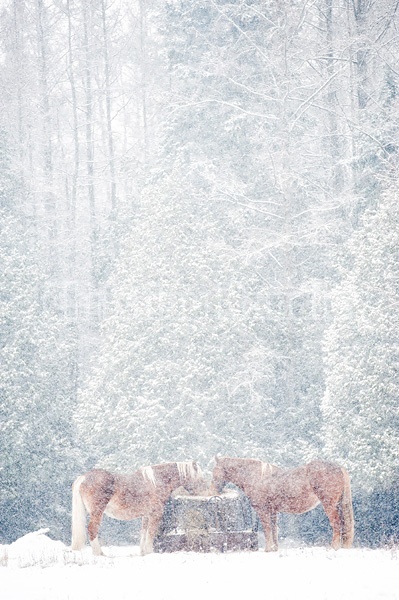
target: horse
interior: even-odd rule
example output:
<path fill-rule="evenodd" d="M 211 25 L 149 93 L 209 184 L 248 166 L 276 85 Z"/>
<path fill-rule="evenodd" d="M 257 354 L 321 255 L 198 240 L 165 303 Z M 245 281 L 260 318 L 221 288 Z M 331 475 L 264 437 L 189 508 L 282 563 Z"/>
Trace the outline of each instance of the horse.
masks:
<path fill-rule="evenodd" d="M 245 493 L 258 516 L 264 531 L 266 552 L 278 550 L 277 521 L 277 514 L 281 512 L 300 514 L 310 511 L 321 503 L 332 528 L 332 547 L 335 549 L 352 547 L 354 532 L 354 522 L 349 473 L 342 467 L 336 464 L 319 460 L 315 460 L 296 468 L 286 469 L 256 459 L 216 457 L 212 481 L 213 490 L 219 494 L 227 482 L 233 483 Z"/>
<path fill-rule="evenodd" d="M 98 531 L 104 514 L 115 519 L 127 521 L 142 517 L 140 548 L 142 555 L 153 552 L 153 544 L 163 512 L 164 505 L 174 490 L 181 487 L 191 494 L 200 492 L 205 486 L 201 469 L 195 461 L 186 462 L 170 462 L 144 467 L 130 474 L 113 474 L 103 469 L 94 469 L 76 478 L 72 486 L 72 550 L 81 550 L 86 542 L 86 510 L 90 517 L 87 529 L 93 555 L 103 555 L 98 538 Z"/>

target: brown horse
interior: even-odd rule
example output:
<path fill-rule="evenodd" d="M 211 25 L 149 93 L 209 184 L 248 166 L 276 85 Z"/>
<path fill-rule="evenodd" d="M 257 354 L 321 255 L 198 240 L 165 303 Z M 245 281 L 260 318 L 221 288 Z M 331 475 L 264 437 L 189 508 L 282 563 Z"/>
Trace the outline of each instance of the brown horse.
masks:
<path fill-rule="evenodd" d="M 345 469 L 333 463 L 316 460 L 294 469 L 283 469 L 256 459 L 234 458 L 216 458 L 216 464 L 213 471 L 213 486 L 219 494 L 226 482 L 230 482 L 238 486 L 246 495 L 257 513 L 263 528 L 265 537 L 265 551 L 278 550 L 277 529 L 277 516 L 279 512 L 300 514 L 311 510 L 321 503 L 333 529 L 332 544 L 333 549 L 352 547 L 354 533 L 354 524 L 349 475 Z"/>
<path fill-rule="evenodd" d="M 94 555 L 101 555 L 102 551 L 98 539 L 98 533 L 103 514 L 119 520 L 131 520 L 142 516 L 142 524 L 140 548 L 143 555 L 153 552 L 153 543 L 163 512 L 164 504 L 175 489 L 183 487 L 190 493 L 199 493 L 205 486 L 200 468 L 196 462 L 170 462 L 142 468 L 128 475 L 113 474 L 101 469 L 95 469 L 77 478 L 72 487 L 73 492 L 72 503 L 72 550 L 79 550 L 86 544 L 86 510 L 90 517 L 88 528 L 88 534 Z"/>

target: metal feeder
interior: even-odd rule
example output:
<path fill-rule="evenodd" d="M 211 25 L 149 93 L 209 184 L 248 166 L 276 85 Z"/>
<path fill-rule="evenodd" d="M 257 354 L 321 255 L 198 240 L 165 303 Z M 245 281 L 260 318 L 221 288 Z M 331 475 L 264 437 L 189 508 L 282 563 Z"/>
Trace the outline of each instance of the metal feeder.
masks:
<path fill-rule="evenodd" d="M 246 497 L 234 490 L 227 490 L 218 496 L 199 496 L 177 495 L 169 499 L 165 506 L 164 512 L 157 536 L 154 541 L 154 551 L 160 553 L 182 551 L 209 552 L 216 551 L 222 552 L 231 551 L 258 551 L 257 518 Z"/>

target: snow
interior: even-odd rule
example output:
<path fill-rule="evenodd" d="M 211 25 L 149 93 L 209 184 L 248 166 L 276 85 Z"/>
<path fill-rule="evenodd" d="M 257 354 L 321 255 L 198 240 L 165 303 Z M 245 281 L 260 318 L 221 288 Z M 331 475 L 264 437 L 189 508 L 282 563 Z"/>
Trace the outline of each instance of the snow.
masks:
<path fill-rule="evenodd" d="M 93 557 L 89 546 L 81 552 L 73 552 L 61 542 L 52 540 L 46 535 L 48 529 L 26 535 L 9 546 L 0 546 L 0 596 L 2 600 L 111 600 L 201 600 L 221 598 L 232 600 L 268 599 L 279 600 L 342 600 L 399 600 L 399 548 L 373 550 L 369 549 L 333 550 L 317 547 L 310 548 L 282 546 L 277 553 L 251 552 L 208 554 L 185 553 L 140 555 L 137 546 L 109 547 L 104 549 L 105 557 Z"/>

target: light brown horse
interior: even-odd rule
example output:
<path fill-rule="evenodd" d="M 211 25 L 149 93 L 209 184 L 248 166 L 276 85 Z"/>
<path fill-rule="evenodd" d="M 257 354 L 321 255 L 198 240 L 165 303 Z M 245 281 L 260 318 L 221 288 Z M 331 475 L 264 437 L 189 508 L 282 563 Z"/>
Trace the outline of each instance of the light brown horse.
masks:
<path fill-rule="evenodd" d="M 265 551 L 278 550 L 277 527 L 277 514 L 281 512 L 301 514 L 311 510 L 321 503 L 333 529 L 332 544 L 333 549 L 352 547 L 354 533 L 354 524 L 349 475 L 345 469 L 333 463 L 316 460 L 294 469 L 283 469 L 256 459 L 234 458 L 221 458 L 215 457 L 216 464 L 213 471 L 213 486 L 219 494 L 226 482 L 230 482 L 241 488 L 249 499 L 261 522 L 265 537 Z"/>
<path fill-rule="evenodd" d="M 95 469 L 77 478 L 72 487 L 72 550 L 79 550 L 86 544 L 86 510 L 90 517 L 88 528 L 89 539 L 94 555 L 101 555 L 102 551 L 98 539 L 98 533 L 103 514 L 119 520 L 131 520 L 142 516 L 142 523 L 140 547 L 142 555 L 153 552 L 153 543 L 163 512 L 164 504 L 175 489 L 183 487 L 190 493 L 199 493 L 205 486 L 201 470 L 196 462 L 170 462 L 142 468 L 128 475 L 113 474 L 102 469 Z"/>

